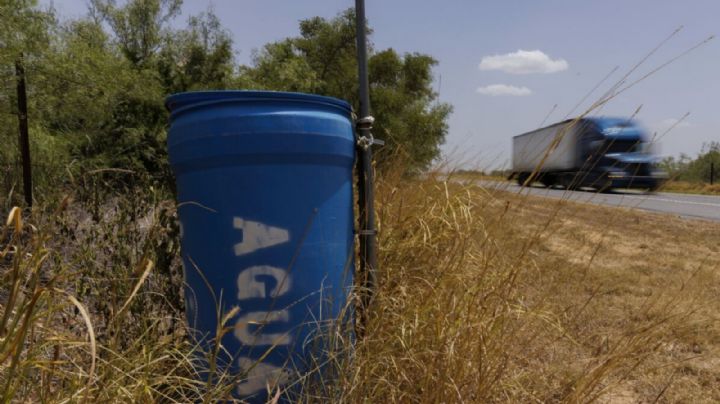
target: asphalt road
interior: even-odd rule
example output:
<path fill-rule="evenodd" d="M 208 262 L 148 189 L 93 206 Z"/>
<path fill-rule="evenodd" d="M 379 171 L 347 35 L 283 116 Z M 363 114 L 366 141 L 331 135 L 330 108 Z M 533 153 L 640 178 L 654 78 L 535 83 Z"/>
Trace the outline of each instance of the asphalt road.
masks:
<path fill-rule="evenodd" d="M 720 221 L 720 196 L 697 195 L 672 193 L 660 193 L 649 194 L 638 191 L 628 190 L 616 191 L 609 193 L 599 193 L 589 190 L 569 191 L 562 189 L 550 189 L 538 186 L 522 189 L 523 194 L 528 193 L 535 196 L 567 199 L 572 201 L 611 206 L 632 208 L 642 210 L 665 213 L 686 218 L 693 218 Z M 513 192 L 519 192 L 522 188 L 515 183 L 507 182 L 479 181 L 478 185 L 488 188 L 495 188 Z"/>

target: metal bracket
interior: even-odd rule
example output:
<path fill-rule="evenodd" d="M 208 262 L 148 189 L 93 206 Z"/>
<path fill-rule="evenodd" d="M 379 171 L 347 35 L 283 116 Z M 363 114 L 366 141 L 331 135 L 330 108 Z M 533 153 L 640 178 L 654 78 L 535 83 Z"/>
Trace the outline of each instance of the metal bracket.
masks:
<path fill-rule="evenodd" d="M 375 138 L 370 131 L 375 120 L 373 116 L 365 116 L 367 117 L 360 118 L 356 120 L 356 130 L 359 134 L 362 130 L 367 132 L 367 136 L 361 135 L 357 137 L 357 146 L 362 149 L 365 150 L 374 145 L 384 145 L 384 141 Z"/>
<path fill-rule="evenodd" d="M 356 128 L 357 126 L 360 130 L 362 125 L 363 126 L 367 126 L 366 130 L 367 129 L 372 129 L 372 125 L 376 119 L 372 116 L 365 116 L 367 117 L 358 118 L 356 121 Z M 366 129 L 364 127 L 361 129 Z"/>

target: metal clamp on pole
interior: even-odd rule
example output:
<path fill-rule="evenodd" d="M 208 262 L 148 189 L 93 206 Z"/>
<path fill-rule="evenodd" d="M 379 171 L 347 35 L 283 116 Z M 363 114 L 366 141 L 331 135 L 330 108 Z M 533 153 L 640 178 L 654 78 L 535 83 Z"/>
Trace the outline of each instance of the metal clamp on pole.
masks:
<path fill-rule="evenodd" d="M 372 126 L 375 120 L 373 116 L 367 116 L 362 118 L 361 118 L 356 121 L 356 133 L 358 134 L 356 143 L 359 148 L 363 150 L 367 150 L 370 147 L 376 142 L 371 132 Z"/>

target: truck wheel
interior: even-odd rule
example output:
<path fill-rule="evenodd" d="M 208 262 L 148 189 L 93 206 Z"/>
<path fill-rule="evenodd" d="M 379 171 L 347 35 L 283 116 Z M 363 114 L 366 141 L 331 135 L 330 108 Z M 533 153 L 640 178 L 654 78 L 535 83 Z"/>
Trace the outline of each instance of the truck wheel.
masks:
<path fill-rule="evenodd" d="M 542 177 L 541 177 L 540 181 L 545 187 L 550 188 L 554 186 L 556 181 L 555 182 L 555 177 L 551 175 L 546 175 Z"/>
<path fill-rule="evenodd" d="M 578 181 L 576 180 L 576 176 L 572 174 L 567 174 L 562 177 L 562 184 L 567 190 L 574 191 L 578 189 L 579 187 Z"/>
<path fill-rule="evenodd" d="M 597 192 L 600 193 L 610 193 L 612 190 L 611 184 L 607 183 L 605 183 L 598 187 L 597 188 Z"/>
<path fill-rule="evenodd" d="M 529 177 L 530 176 L 526 173 L 519 173 L 517 177 L 517 181 L 518 185 L 523 186 Z"/>

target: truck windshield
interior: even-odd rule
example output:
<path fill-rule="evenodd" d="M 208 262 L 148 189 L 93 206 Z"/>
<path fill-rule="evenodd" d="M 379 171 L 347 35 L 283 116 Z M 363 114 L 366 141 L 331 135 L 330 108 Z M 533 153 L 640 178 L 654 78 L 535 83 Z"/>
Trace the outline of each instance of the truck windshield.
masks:
<path fill-rule="evenodd" d="M 605 154 L 620 153 L 642 152 L 641 142 L 637 140 L 615 140 L 610 140 L 606 141 L 604 148 L 605 150 Z"/>

